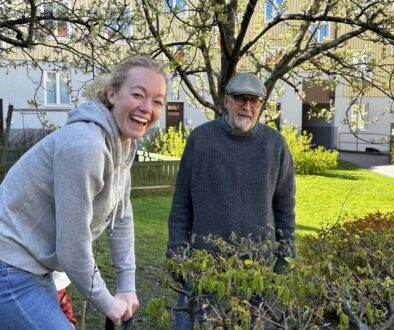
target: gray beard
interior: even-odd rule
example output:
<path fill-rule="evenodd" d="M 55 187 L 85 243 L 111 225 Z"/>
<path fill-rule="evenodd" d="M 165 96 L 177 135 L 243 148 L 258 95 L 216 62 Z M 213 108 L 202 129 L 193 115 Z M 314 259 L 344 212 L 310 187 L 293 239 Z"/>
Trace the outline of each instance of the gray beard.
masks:
<path fill-rule="evenodd" d="M 249 130 L 245 131 L 241 131 L 234 127 L 233 123 L 230 120 L 228 115 L 226 113 L 225 116 L 225 121 L 227 125 L 228 125 L 231 130 L 231 134 L 232 134 L 236 136 L 244 136 L 249 135 L 254 128 L 256 126 L 257 122 L 252 126 L 251 127 Z"/>

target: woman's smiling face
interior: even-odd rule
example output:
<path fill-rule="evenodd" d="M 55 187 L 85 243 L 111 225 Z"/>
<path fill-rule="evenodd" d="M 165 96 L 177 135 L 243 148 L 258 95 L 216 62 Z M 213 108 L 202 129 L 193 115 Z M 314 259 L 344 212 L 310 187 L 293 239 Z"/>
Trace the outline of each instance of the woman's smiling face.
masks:
<path fill-rule="evenodd" d="M 128 138 L 137 139 L 143 136 L 145 132 L 153 126 L 159 118 L 165 103 L 166 89 L 166 82 L 163 75 L 145 67 L 133 67 L 128 72 L 126 79 L 118 91 L 110 90 L 108 93 L 108 99 L 112 106 L 111 111 L 118 127 L 122 141 Z"/>

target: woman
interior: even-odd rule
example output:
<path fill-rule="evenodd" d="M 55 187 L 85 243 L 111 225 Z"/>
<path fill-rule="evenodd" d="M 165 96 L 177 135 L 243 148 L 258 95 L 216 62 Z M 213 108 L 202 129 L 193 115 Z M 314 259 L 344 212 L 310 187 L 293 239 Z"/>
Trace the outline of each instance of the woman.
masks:
<path fill-rule="evenodd" d="M 158 121 L 165 102 L 166 92 L 166 76 L 159 64 L 145 57 L 135 57 L 125 60 L 115 67 L 108 79 L 96 81 L 87 91 L 85 96 L 93 101 L 84 104 L 69 113 L 67 125 L 55 131 L 28 151 L 11 169 L 0 187 L 0 329 L 73 329 L 59 308 L 56 291 L 51 275 L 53 271 L 64 271 L 85 298 L 91 301 L 98 311 L 106 315 L 117 324 L 130 318 L 139 304 L 135 289 L 134 230 L 130 198 L 130 169 L 136 148 L 135 139 L 139 138 Z M 110 294 L 96 266 L 91 244 L 106 228 L 117 278 L 117 290 L 114 297 Z"/>

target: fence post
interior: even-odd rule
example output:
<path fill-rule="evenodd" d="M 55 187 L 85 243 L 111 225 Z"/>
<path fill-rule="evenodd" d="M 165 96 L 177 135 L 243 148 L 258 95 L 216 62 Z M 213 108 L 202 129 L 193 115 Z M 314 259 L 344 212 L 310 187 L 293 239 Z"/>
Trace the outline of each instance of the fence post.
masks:
<path fill-rule="evenodd" d="M 11 125 L 12 116 L 13 112 L 13 105 L 9 104 L 7 113 L 6 126 L 3 138 L 2 151 L 1 159 L 0 163 L 3 164 L 7 161 L 7 152 L 8 142 Z"/>
<path fill-rule="evenodd" d="M 4 132 L 4 126 L 3 109 L 3 99 L 0 99 L 0 141 L 2 141 Z"/>

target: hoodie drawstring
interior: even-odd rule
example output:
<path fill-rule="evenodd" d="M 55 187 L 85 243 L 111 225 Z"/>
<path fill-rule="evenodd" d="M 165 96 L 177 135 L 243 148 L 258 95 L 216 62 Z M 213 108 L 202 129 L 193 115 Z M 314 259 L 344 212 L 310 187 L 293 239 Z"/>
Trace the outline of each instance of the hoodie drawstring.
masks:
<path fill-rule="evenodd" d="M 122 196 L 124 196 L 125 192 L 125 177 L 126 175 L 125 166 L 119 165 L 118 170 L 117 182 L 116 189 L 116 194 L 115 198 L 116 198 L 115 202 L 116 202 L 111 221 L 111 230 L 110 232 L 111 236 L 114 228 L 115 222 L 115 221 L 119 203 L 123 204 L 122 205 L 120 217 L 120 223 L 124 222 L 123 221 L 124 213 L 124 202 L 120 196 L 119 195 L 119 188 L 122 187 Z M 121 175 L 120 171 L 122 171 L 122 181 L 121 179 Z"/>
<path fill-rule="evenodd" d="M 122 195 L 124 199 L 125 191 L 125 179 L 126 173 L 125 168 L 127 167 L 123 165 L 122 168 L 122 184 L 123 190 Z M 120 223 L 124 222 L 123 221 L 124 213 L 124 206 L 125 204 L 123 199 L 122 204 L 122 206 L 120 218 Z"/>

